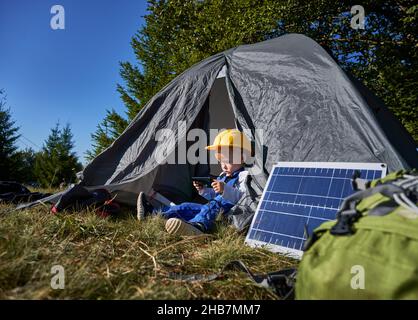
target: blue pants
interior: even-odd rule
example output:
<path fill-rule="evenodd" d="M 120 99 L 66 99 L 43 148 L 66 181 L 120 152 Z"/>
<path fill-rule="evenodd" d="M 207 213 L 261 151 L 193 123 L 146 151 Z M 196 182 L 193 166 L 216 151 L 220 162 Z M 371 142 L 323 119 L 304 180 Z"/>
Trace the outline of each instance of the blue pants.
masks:
<path fill-rule="evenodd" d="M 177 205 L 165 208 L 162 212 L 162 216 L 168 219 L 171 218 L 178 218 L 190 223 L 200 223 L 204 228 L 206 232 L 210 231 L 213 227 L 217 216 L 222 209 L 225 214 L 233 207 L 233 204 L 225 201 L 221 196 L 217 196 L 215 199 L 211 200 L 206 204 L 188 203 L 184 203 Z"/>

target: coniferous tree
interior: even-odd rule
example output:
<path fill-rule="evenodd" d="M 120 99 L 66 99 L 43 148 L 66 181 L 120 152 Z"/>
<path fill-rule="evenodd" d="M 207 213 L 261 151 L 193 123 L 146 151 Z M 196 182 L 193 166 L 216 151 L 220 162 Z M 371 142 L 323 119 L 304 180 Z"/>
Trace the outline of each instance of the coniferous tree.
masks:
<path fill-rule="evenodd" d="M 100 153 L 112 143 L 124 130 L 128 126 L 128 121 L 122 117 L 114 110 L 107 110 L 107 115 L 97 127 L 96 132 L 92 134 L 93 146 L 93 151 L 86 151 L 86 159 L 91 160 Z"/>
<path fill-rule="evenodd" d="M 57 187 L 61 182 L 70 183 L 75 182 L 76 178 L 76 173 L 82 169 L 81 165 L 78 161 L 76 155 L 72 150 L 74 147 L 73 136 L 69 125 L 67 125 L 61 129 L 58 123 L 51 131 L 43 146 L 42 151 L 37 154 L 35 162 L 35 175 L 39 183 L 44 187 Z"/>
<path fill-rule="evenodd" d="M 37 185 L 34 171 L 34 167 L 37 154 L 32 148 L 25 148 L 27 149 L 16 151 L 15 155 L 18 164 L 14 176 L 14 180 L 18 181 L 22 183 Z"/>
<path fill-rule="evenodd" d="M 15 126 L 15 121 L 12 120 L 10 109 L 6 107 L 6 98 L 3 90 L 0 90 L 0 180 L 15 180 L 15 173 L 17 169 L 18 165 L 18 160 L 16 156 L 16 152 L 17 148 L 16 141 L 20 136 L 18 133 L 19 128 Z"/>

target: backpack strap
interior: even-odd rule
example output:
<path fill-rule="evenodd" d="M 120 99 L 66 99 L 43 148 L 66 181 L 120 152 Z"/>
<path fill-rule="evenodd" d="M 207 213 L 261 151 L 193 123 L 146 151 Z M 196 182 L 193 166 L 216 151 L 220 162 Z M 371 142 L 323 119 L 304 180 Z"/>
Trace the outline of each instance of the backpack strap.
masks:
<path fill-rule="evenodd" d="M 272 290 L 280 298 L 284 300 L 290 300 L 294 299 L 294 287 L 296 279 L 296 269 L 292 268 L 285 269 L 265 274 L 253 274 L 249 268 L 240 260 L 234 260 L 226 264 L 219 273 L 206 275 L 198 274 L 184 275 L 182 274 L 170 273 L 169 278 L 176 280 L 189 282 L 200 281 L 212 281 L 221 278 L 226 270 L 233 269 L 246 273 L 249 278 L 260 287 L 266 288 Z"/>
<path fill-rule="evenodd" d="M 245 272 L 249 278 L 259 286 L 269 289 L 275 292 L 277 296 L 284 300 L 290 300 L 294 299 L 294 286 L 296 279 L 296 269 L 292 268 L 284 269 L 277 271 L 265 274 L 260 274 L 256 275 L 252 273 L 246 265 L 240 260 L 235 260 L 228 263 L 223 269 L 224 270 L 232 268 L 236 268 L 240 271 Z"/>
<path fill-rule="evenodd" d="M 331 234 L 336 235 L 345 235 L 354 233 L 352 226 L 357 219 L 361 217 L 363 212 L 370 208 L 370 206 L 376 203 L 369 203 L 363 208 L 359 208 L 359 203 L 363 200 L 377 194 L 383 195 L 386 199 L 379 198 L 380 203 L 385 201 L 389 201 L 389 206 L 383 207 L 376 206 L 369 211 L 368 215 L 382 216 L 388 214 L 393 211 L 392 208 L 396 206 L 396 204 L 406 207 L 418 214 L 418 208 L 409 198 L 416 198 L 418 194 L 417 190 L 418 182 L 418 176 L 414 175 L 406 175 L 404 177 L 381 184 L 376 185 L 376 187 L 367 189 L 363 191 L 359 191 L 348 197 L 344 200 L 337 214 L 337 222 L 330 230 Z"/>

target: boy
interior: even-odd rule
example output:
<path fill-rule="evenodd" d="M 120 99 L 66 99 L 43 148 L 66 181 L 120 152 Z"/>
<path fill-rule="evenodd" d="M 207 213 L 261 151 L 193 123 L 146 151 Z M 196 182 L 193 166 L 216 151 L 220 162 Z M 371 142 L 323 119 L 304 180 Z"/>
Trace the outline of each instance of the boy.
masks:
<path fill-rule="evenodd" d="M 162 216 L 168 219 L 165 226 L 167 231 L 171 234 L 184 235 L 196 235 L 209 232 L 212 228 L 217 215 L 221 212 L 225 214 L 235 205 L 246 191 L 245 180 L 248 173 L 244 168 L 244 164 L 245 158 L 251 154 L 251 145 L 247 138 L 239 131 L 235 129 L 228 129 L 218 134 L 214 141 L 213 145 L 207 146 L 206 149 L 215 151 L 215 157 L 220 163 L 222 172 L 216 180 L 211 184 L 212 188 L 205 188 L 200 184 L 194 181 L 193 184 L 199 193 L 210 201 L 206 204 L 186 203 L 164 208 L 161 213 Z M 145 194 L 141 192 L 138 197 L 137 206 L 137 216 L 140 221 L 149 213 L 154 214 L 157 212 L 147 200 Z"/>

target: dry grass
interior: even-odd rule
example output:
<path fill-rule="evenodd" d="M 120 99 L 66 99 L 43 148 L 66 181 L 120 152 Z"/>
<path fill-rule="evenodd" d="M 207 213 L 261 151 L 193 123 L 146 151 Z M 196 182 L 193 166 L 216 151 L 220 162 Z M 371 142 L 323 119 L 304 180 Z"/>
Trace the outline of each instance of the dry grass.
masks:
<path fill-rule="evenodd" d="M 164 220 L 157 216 L 141 223 L 137 221 L 132 213 L 127 212 L 116 218 L 101 219 L 91 212 L 54 215 L 49 214 L 47 208 L 40 207 L 16 212 L 10 212 L 10 207 L 0 205 L 0 299 L 276 299 L 275 295 L 267 290 L 257 287 L 244 274 L 234 271 L 227 271 L 224 277 L 213 281 L 189 282 L 174 280 L 169 277 L 169 273 L 190 274 L 211 274 L 219 272 L 221 268 L 231 260 L 241 259 L 255 272 L 267 272 L 294 265 L 294 261 L 262 249 L 255 249 L 244 245 L 244 236 L 237 233 L 232 227 L 219 223 L 214 234 L 195 237 L 177 237 L 168 235 L 164 229 Z M 50 285 L 52 276 L 51 267 L 55 265 L 62 265 L 65 270 L 65 289 L 52 289 Z"/>

